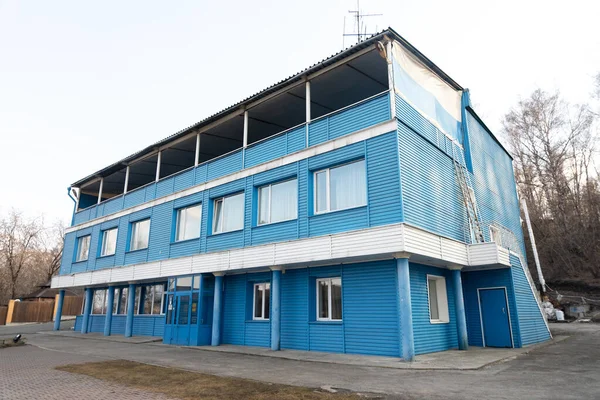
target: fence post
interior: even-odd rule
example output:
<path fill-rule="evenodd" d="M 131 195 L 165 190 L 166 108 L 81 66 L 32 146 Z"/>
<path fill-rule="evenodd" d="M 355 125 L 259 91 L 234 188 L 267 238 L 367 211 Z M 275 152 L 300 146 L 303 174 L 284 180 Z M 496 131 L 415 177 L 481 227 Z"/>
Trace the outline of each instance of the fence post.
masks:
<path fill-rule="evenodd" d="M 10 300 L 8 306 L 8 308 L 6 318 L 6 325 L 10 324 L 12 322 L 14 309 L 15 300 Z"/>

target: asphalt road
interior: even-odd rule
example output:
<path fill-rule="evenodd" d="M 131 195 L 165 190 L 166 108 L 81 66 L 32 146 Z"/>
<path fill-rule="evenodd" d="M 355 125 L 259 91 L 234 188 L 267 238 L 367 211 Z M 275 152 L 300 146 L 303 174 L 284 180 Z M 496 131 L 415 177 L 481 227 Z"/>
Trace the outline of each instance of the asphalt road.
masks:
<path fill-rule="evenodd" d="M 46 334 L 29 334 L 29 341 L 42 354 L 51 351 L 56 359 L 63 357 L 77 357 L 81 360 L 123 359 L 226 376 L 233 376 L 269 382 L 312 387 L 328 386 L 362 392 L 386 393 L 388 398 L 413 399 L 600 399 L 600 324 L 565 324 L 553 326 L 554 334 L 571 335 L 564 341 L 537 349 L 514 359 L 473 371 L 459 371 L 403 370 L 385 368 L 338 365 L 198 350 L 155 344 L 135 344 L 111 342 L 103 340 L 65 337 Z"/>

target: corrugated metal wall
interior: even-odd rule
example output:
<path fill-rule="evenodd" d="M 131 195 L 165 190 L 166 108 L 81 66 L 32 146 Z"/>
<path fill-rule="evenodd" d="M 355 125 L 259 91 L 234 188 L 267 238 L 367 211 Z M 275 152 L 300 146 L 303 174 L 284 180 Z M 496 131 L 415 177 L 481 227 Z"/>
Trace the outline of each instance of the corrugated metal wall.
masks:
<path fill-rule="evenodd" d="M 455 305 L 455 289 L 451 277 L 451 271 L 434 267 L 410 263 L 410 277 L 413 327 L 415 346 L 415 354 L 429 353 L 451 349 L 458 347 Z M 427 287 L 427 275 L 431 275 L 442 276 L 446 278 L 446 284 L 449 315 L 449 323 L 431 323 L 429 312 L 429 299 Z"/>
<path fill-rule="evenodd" d="M 296 152 L 306 147 L 306 136 L 307 126 L 302 126 L 279 134 L 269 139 L 248 147 L 243 156 L 241 149 L 203 164 L 132 191 L 123 196 L 119 196 L 76 213 L 74 217 L 74 224 L 78 224 L 128 208 L 235 172 L 265 162 Z M 310 146 L 345 135 L 390 119 L 389 104 L 389 93 L 383 93 L 378 96 L 308 124 Z"/>
<path fill-rule="evenodd" d="M 165 315 L 134 315 L 133 332 L 133 336 L 163 336 L 165 319 Z M 113 315 L 111 323 L 111 335 L 123 335 L 125 331 L 126 315 Z M 90 315 L 89 324 L 89 332 L 103 333 L 106 315 Z M 80 331 L 83 317 L 80 315 L 75 318 L 74 331 Z"/>
<path fill-rule="evenodd" d="M 519 320 L 510 269 L 502 269 L 483 271 L 463 272 L 462 275 L 468 334 L 469 345 L 476 346 L 483 346 L 483 342 L 479 303 L 477 291 L 478 288 L 488 288 L 505 287 L 507 291 L 508 302 L 510 310 L 511 325 L 514 343 L 514 347 L 521 347 L 522 343 L 520 337 Z"/>
<path fill-rule="evenodd" d="M 522 345 L 527 345 L 542 342 L 550 339 L 550 334 L 544 321 L 536 300 L 532 292 L 531 288 L 519 261 L 518 257 L 511 255 L 511 263 L 513 267 L 511 269 L 516 306 L 518 312 L 521 341 Z"/>
<path fill-rule="evenodd" d="M 185 256 L 198 253 L 216 251 L 347 231 L 394 223 L 402 221 L 402 206 L 400 198 L 400 177 L 397 152 L 397 136 L 394 131 L 383 135 L 334 150 L 311 158 L 270 170 L 198 193 L 142 210 L 102 224 L 67 234 L 65 240 L 65 251 L 60 273 L 64 274 Z M 368 204 L 363 207 L 312 216 L 312 175 L 315 170 L 363 158 L 366 159 Z M 298 178 L 298 216 L 296 220 L 256 227 L 257 186 L 294 177 Z M 211 227 L 213 198 L 245 191 L 245 230 L 214 235 L 210 234 Z M 178 243 L 172 242 L 175 214 L 177 208 L 202 202 L 201 238 Z M 130 223 L 145 218 L 152 218 L 148 249 L 126 252 Z M 101 229 L 119 226 L 116 255 L 106 257 L 99 257 L 98 247 L 101 240 Z M 73 263 L 76 237 L 92 234 L 88 261 Z"/>

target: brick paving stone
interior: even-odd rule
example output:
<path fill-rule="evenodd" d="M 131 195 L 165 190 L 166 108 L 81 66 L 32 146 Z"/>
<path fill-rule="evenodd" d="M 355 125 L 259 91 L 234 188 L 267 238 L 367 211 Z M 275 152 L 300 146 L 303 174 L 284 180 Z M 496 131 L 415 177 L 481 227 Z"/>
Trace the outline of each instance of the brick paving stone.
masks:
<path fill-rule="evenodd" d="M 107 382 L 87 376 L 55 370 L 56 366 L 102 360 L 101 358 L 58 352 L 27 345 L 19 347 L 0 349 L 0 400 L 108 400 L 116 399 L 131 400 L 166 400 L 170 398 L 163 395 Z"/>

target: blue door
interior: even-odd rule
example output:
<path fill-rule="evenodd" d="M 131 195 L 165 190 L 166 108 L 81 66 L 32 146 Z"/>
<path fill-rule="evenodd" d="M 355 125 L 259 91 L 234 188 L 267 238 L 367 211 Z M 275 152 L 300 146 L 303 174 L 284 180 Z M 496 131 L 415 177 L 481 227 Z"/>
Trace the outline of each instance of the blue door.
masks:
<path fill-rule="evenodd" d="M 479 293 L 480 299 L 480 304 L 485 346 L 490 347 L 512 347 L 512 343 L 509 320 L 506 292 L 504 288 L 496 289 L 480 289 Z"/>

